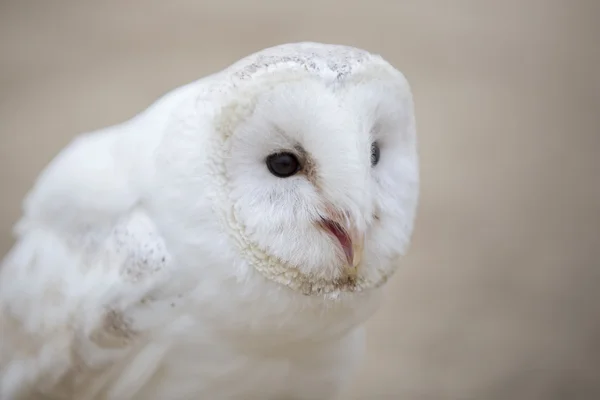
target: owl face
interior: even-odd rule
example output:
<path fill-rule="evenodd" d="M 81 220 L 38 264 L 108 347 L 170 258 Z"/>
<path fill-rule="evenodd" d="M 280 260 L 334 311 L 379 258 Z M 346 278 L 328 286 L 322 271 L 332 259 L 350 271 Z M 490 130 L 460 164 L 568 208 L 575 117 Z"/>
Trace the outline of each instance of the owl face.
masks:
<path fill-rule="evenodd" d="M 239 80 L 225 104 L 215 118 L 225 195 L 219 202 L 224 209 L 225 221 L 247 262 L 268 278 L 307 294 L 358 291 L 378 286 L 390 276 L 407 247 L 412 230 L 418 195 L 418 171 L 412 98 L 404 77 L 383 60 L 362 51 L 330 45 L 323 55 L 313 50 L 295 51 L 296 58 L 267 57 L 271 64 L 263 59 L 263 68 L 249 76 L 238 73 L 256 64 L 257 58 L 233 67 Z M 356 51 L 358 55 L 350 60 L 346 52 Z M 346 54 L 335 59 L 338 53 Z"/>

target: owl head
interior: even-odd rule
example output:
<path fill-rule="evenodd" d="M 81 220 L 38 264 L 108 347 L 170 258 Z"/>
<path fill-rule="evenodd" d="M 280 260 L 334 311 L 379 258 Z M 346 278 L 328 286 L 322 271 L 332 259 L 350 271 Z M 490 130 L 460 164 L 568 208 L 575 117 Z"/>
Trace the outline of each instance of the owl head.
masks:
<path fill-rule="evenodd" d="M 209 202 L 211 211 L 219 215 L 215 224 L 241 255 L 247 268 L 270 280 L 307 295 L 362 291 L 380 286 L 395 271 L 411 237 L 417 203 L 419 175 L 412 96 L 405 77 L 379 56 L 351 47 L 313 43 L 294 43 L 270 48 L 246 57 L 226 69 L 199 82 L 189 89 L 194 95 L 188 107 L 194 112 L 176 121 L 189 140 L 177 142 L 188 156 L 185 166 L 188 183 L 194 179 L 201 183 L 203 194 L 188 199 L 177 207 L 190 209 L 190 214 L 205 200 Z"/>

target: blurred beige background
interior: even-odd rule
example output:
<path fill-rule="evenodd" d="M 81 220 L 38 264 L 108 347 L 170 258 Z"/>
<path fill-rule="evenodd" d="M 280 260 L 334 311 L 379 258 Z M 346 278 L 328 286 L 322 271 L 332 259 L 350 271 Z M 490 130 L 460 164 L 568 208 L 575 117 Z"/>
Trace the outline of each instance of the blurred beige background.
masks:
<path fill-rule="evenodd" d="M 569 0 L 435 0 L 170 1 L 0 1 L 0 255 L 11 246 L 10 228 L 20 213 L 20 201 L 41 169 L 77 133 L 119 122 L 132 116 L 168 90 L 222 68 L 241 57 L 262 48 L 285 42 L 307 40 L 355 45 L 383 55 L 405 73 L 414 88 L 422 159 L 422 198 L 414 243 L 402 269 L 390 285 L 385 306 L 370 323 L 368 360 L 344 399 L 455 400 L 600 400 L 600 158 L 600 31 L 600 2 Z"/>

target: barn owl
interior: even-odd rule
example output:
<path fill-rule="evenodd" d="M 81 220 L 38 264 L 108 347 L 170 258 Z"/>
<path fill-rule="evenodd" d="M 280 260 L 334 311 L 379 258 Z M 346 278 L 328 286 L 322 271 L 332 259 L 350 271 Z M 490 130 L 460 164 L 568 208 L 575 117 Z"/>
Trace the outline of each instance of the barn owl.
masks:
<path fill-rule="evenodd" d="M 401 262 L 410 241 L 418 201 L 419 177 L 413 99 L 405 76 L 379 55 L 348 46 L 304 42 L 279 45 L 248 56 L 221 71 L 173 90 L 128 121 L 76 137 L 43 171 L 25 200 L 23 216 L 15 227 L 16 243 L 4 259 L 0 271 L 0 399 L 153 400 L 321 400 L 334 398 L 351 378 L 364 352 L 364 323 L 377 310 L 384 284 Z"/>

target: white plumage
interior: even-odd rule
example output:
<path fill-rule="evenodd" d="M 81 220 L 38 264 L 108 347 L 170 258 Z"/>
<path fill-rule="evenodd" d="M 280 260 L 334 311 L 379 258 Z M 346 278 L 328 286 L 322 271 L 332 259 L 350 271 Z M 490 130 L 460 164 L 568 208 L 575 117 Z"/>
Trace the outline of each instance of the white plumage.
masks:
<path fill-rule="evenodd" d="M 352 374 L 364 349 L 363 323 L 376 310 L 381 286 L 395 269 L 410 240 L 418 195 L 418 169 L 413 105 L 409 87 L 403 75 L 378 56 L 350 47 L 312 43 L 297 43 L 273 47 L 244 58 L 223 71 L 172 91 L 136 117 L 122 124 L 80 136 L 48 165 L 24 203 L 24 216 L 16 227 L 17 241 L 0 268 L 0 399 L 155 400 L 211 399 L 216 400 L 320 400 L 333 398 Z"/>

